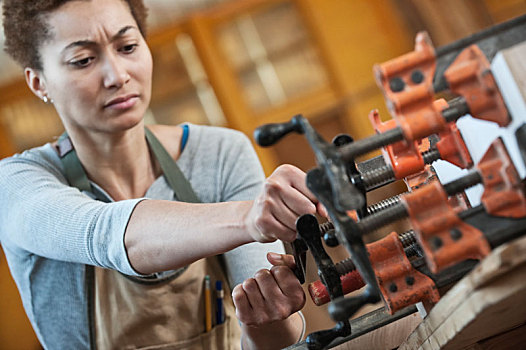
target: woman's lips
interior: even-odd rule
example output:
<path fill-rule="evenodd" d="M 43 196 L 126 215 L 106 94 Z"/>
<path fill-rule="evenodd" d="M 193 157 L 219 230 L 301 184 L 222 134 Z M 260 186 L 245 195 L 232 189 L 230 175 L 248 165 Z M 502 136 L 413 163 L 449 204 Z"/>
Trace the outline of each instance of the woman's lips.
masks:
<path fill-rule="evenodd" d="M 137 102 L 140 96 L 136 95 L 128 95 L 130 96 L 121 97 L 114 99 L 107 103 L 104 107 L 107 108 L 122 110 L 124 109 L 128 109 L 134 106 Z"/>

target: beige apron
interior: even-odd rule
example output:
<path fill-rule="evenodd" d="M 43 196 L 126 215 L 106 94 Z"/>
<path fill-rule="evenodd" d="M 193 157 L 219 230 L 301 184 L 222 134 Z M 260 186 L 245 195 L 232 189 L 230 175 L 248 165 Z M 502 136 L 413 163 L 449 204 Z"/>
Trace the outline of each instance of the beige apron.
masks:
<path fill-rule="evenodd" d="M 113 270 L 86 265 L 86 285 L 91 348 L 100 350 L 113 349 L 219 350 L 240 349 L 241 330 L 237 321 L 229 287 L 218 257 L 210 257 L 196 262 L 165 277 L 154 279 L 130 277 Z M 187 202 L 199 202 L 190 185 L 173 160 L 151 132 L 145 129 L 147 139 L 150 147 L 160 164 L 167 181 L 179 200 Z M 71 186 L 92 192 L 91 186 L 68 137 L 65 133 L 58 141 L 58 150 L 65 169 L 67 179 Z M 205 307 L 204 278 L 209 274 L 213 287 L 216 280 L 222 280 L 224 288 L 224 323 L 215 325 L 215 290 L 211 289 L 213 327 L 210 332 L 205 332 Z"/>
<path fill-rule="evenodd" d="M 134 281 L 113 270 L 95 268 L 94 313 L 96 349 L 187 349 L 191 350 L 212 349 L 240 349 L 240 330 L 235 314 L 235 310 L 230 295 L 230 290 L 225 288 L 224 308 L 225 312 L 225 323 L 213 326 L 211 332 L 205 332 L 204 276 L 208 274 L 213 282 L 218 280 L 226 281 L 217 257 L 200 260 L 192 264 L 179 276 L 174 279 L 154 284 L 146 284 Z M 215 320 L 215 308 L 212 308 L 212 320 Z M 215 300 L 215 296 L 212 289 L 212 299 Z"/>

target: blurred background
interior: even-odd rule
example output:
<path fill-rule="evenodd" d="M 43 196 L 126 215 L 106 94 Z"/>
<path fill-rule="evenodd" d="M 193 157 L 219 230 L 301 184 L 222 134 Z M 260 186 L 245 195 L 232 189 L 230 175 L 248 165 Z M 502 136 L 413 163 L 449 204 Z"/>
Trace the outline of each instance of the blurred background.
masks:
<path fill-rule="evenodd" d="M 264 123 L 288 121 L 295 114 L 303 114 L 328 141 L 339 133 L 348 133 L 356 139 L 364 138 L 373 132 L 367 117 L 370 110 L 378 108 L 384 120 L 389 119 L 382 95 L 375 83 L 372 71 L 373 64 L 383 62 L 412 50 L 416 32 L 427 30 L 436 48 L 498 23 L 526 13 L 526 0 L 209 0 L 143 0 L 150 10 L 148 40 L 154 60 L 153 90 L 151 107 L 147 117 L 149 123 L 172 124 L 187 122 L 224 126 L 240 130 L 252 138 L 253 129 Z M 4 33 L 0 34 L 0 159 L 53 140 L 62 133 L 63 128 L 53 108 L 34 97 L 26 85 L 20 68 L 3 53 Z M 28 322 L 2 252 L 0 252 L 0 349 L 41 349 Z M 315 165 L 312 152 L 302 137 L 292 135 L 269 149 L 255 148 L 268 175 L 278 164 L 289 163 L 307 170 Z M 333 326 L 324 308 L 316 308 L 309 299 L 305 310 L 309 332 Z M 400 190 L 399 183 L 368 194 L 368 201 L 374 202 Z M 331 254 L 336 261 L 348 256 L 342 249 L 332 249 Z M 316 279 L 314 263 L 310 260 L 308 280 Z"/>

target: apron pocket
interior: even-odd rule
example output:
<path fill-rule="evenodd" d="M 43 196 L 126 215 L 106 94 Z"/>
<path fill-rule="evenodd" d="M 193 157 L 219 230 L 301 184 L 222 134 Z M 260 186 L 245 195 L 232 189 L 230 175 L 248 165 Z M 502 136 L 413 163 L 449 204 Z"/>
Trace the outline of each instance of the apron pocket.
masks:
<path fill-rule="evenodd" d="M 224 323 L 216 326 L 209 332 L 203 333 L 193 338 L 186 340 L 168 344 L 164 344 L 135 348 L 138 350 L 231 350 L 230 333 L 230 320 L 228 316 Z M 237 349 L 239 347 L 233 347 Z"/>

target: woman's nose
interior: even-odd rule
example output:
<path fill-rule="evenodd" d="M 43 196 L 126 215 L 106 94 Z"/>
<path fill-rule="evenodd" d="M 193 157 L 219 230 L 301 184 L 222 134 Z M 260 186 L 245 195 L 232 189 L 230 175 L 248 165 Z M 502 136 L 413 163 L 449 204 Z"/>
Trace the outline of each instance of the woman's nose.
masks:
<path fill-rule="evenodd" d="M 110 56 L 106 56 L 105 61 L 103 67 L 103 76 L 104 86 L 107 88 L 117 87 L 121 87 L 129 81 L 130 76 L 123 62 L 120 62 L 118 58 L 113 55 L 108 55 Z"/>

